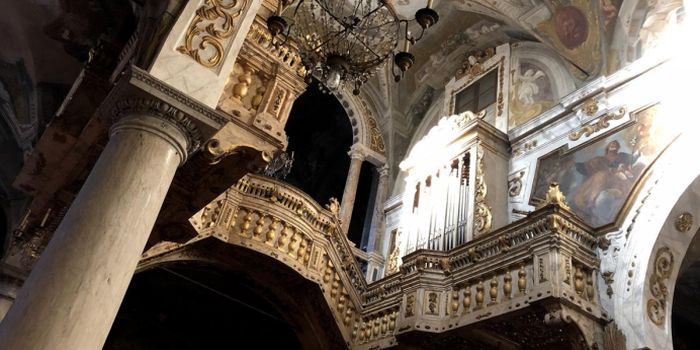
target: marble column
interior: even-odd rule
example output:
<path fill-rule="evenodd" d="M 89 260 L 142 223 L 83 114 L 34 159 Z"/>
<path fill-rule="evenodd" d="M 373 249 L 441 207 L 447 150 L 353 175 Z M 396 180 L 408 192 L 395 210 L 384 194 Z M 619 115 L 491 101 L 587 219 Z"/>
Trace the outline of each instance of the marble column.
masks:
<path fill-rule="evenodd" d="M 110 130 L 110 139 L 73 203 L 31 272 L 4 320 L 0 324 L 0 350 L 68 349 L 95 350 L 102 348 L 152 229 L 176 170 L 199 143 L 197 128 L 184 114 L 163 102 L 152 100 L 131 99 L 120 101 L 115 109 L 115 117 L 120 119 Z"/>
<path fill-rule="evenodd" d="M 348 153 L 351 159 L 350 166 L 343 194 L 340 211 L 341 227 L 344 232 L 347 236 L 356 196 L 356 193 L 358 185 L 361 166 L 366 157 L 366 155 L 361 146 L 354 145 Z"/>
<path fill-rule="evenodd" d="M 388 181 L 389 169 L 387 165 L 385 165 L 378 169 L 378 174 L 379 176 L 377 184 L 377 188 L 372 217 L 370 234 L 368 242 L 367 252 L 381 250 L 381 246 L 380 242 L 383 235 L 384 213 L 383 214 L 384 205 L 388 191 Z"/>

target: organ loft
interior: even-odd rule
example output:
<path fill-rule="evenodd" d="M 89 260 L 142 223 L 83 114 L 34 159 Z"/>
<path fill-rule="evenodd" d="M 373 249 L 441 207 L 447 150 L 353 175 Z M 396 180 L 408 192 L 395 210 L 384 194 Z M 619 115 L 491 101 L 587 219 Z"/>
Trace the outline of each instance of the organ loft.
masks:
<path fill-rule="evenodd" d="M 0 61 L 0 349 L 211 349 L 245 347 L 296 349 L 697 349 L 700 326 L 700 225 L 700 163 L 695 160 L 700 141 L 693 85 L 698 78 L 696 34 L 700 33 L 700 4 L 681 0 L 530 0 L 526 1 L 340 0 L 30 0 L 0 4 L 0 27 L 4 43 Z"/>

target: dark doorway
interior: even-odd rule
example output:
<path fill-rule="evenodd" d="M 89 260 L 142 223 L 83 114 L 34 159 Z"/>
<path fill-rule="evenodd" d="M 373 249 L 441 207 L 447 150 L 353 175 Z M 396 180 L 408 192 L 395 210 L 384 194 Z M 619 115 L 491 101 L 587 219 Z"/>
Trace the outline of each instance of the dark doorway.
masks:
<path fill-rule="evenodd" d="M 700 338 L 696 335 L 700 334 L 700 260 L 697 260 L 691 264 L 680 274 L 675 287 L 671 317 L 673 344 L 674 350 L 700 349 Z"/>
<path fill-rule="evenodd" d="M 215 349 L 234 348 L 248 344 L 255 344 L 255 348 L 268 349 L 302 349 L 294 331 L 294 327 L 285 321 L 272 304 L 260 296 L 259 290 L 248 282 L 224 271 L 208 267 L 189 267 L 181 264 L 165 268 L 158 268 L 136 274 L 131 283 L 104 348 L 109 350 L 170 349 Z"/>
<path fill-rule="evenodd" d="M 365 161 L 362 165 L 360 173 L 356 196 L 349 228 L 348 233 L 349 239 L 361 250 L 366 251 L 371 223 L 378 177 L 376 167 L 370 163 Z"/>
<path fill-rule="evenodd" d="M 349 167 L 350 158 L 347 153 L 352 145 L 352 129 L 347 114 L 337 99 L 333 96 L 321 92 L 316 84 L 312 84 L 295 102 L 291 111 L 285 130 L 289 139 L 288 153 L 294 153 L 294 161 L 290 174 L 286 177 L 287 182 L 297 187 L 308 194 L 320 204 L 328 203 L 330 197 L 341 199 Z"/>

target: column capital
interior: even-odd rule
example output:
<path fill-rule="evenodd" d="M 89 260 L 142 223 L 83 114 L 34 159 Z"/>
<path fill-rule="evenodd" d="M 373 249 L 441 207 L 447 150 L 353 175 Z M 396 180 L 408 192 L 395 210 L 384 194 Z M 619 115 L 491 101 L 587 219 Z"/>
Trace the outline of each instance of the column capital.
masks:
<path fill-rule="evenodd" d="M 377 168 L 378 173 L 380 178 L 387 178 L 389 174 L 389 168 L 388 164 L 384 164 L 383 166 Z"/>
<path fill-rule="evenodd" d="M 174 145 L 178 148 L 184 148 L 182 151 L 183 158 L 182 163 L 186 160 L 188 156 L 198 149 L 202 143 L 202 138 L 200 130 L 194 122 L 189 118 L 187 114 L 165 102 L 154 98 L 137 98 L 133 97 L 119 100 L 112 109 L 112 118 L 115 123 L 111 129 L 110 134 L 123 127 L 128 123 L 127 120 L 143 119 L 149 117 L 166 122 L 170 124 L 180 131 L 185 139 L 185 145 Z M 160 133 L 167 133 L 165 126 L 161 125 L 156 132 Z M 149 127 L 143 123 L 139 123 L 139 127 L 149 129 Z M 173 135 L 168 135 L 171 139 Z"/>
<path fill-rule="evenodd" d="M 368 150 L 367 147 L 361 144 L 356 143 L 352 145 L 348 153 L 351 159 L 358 159 L 363 161 L 367 158 L 368 154 Z"/>

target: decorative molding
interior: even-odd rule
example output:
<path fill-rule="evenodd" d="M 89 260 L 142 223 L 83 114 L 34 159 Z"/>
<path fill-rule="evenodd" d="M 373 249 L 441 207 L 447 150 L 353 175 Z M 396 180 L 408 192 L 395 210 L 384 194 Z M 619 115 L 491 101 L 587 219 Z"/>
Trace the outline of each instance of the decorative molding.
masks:
<path fill-rule="evenodd" d="M 596 122 L 592 122 L 569 134 L 569 138 L 571 141 L 575 141 L 579 139 L 583 136 L 589 137 L 592 134 L 605 129 L 609 127 L 611 120 L 619 120 L 625 115 L 626 111 L 626 107 L 622 107 L 616 112 L 609 112 L 600 117 Z"/>
<path fill-rule="evenodd" d="M 613 271 L 606 271 L 601 273 L 601 275 L 604 281 L 607 286 L 606 293 L 609 297 L 610 298 L 612 298 L 613 292 L 612 284 L 614 281 L 614 277 L 613 279 L 615 272 Z"/>
<path fill-rule="evenodd" d="M 495 48 L 488 48 L 484 50 L 478 50 L 467 54 L 461 66 L 455 75 L 456 79 L 460 79 L 466 75 L 469 75 L 471 80 L 475 77 L 480 75 L 491 69 L 485 69 L 483 65 L 487 60 L 495 56 L 496 52 Z"/>
<path fill-rule="evenodd" d="M 195 124 L 185 113 L 163 101 L 153 99 L 127 98 L 118 101 L 112 109 L 112 117 L 114 121 L 128 114 L 137 113 L 142 113 L 147 116 L 156 117 L 171 123 L 175 125 L 187 138 L 187 151 L 188 156 L 198 149 L 202 142 L 202 137 L 198 128 Z"/>
<path fill-rule="evenodd" d="M 556 205 L 566 210 L 571 210 L 567 203 L 564 194 L 560 191 L 559 184 L 556 182 L 551 183 L 543 201 L 539 203 L 538 208 L 541 208 L 550 205 Z"/>
<path fill-rule="evenodd" d="M 599 111 L 599 106 L 596 100 L 592 98 L 583 103 L 582 108 L 583 112 L 587 115 L 592 117 L 593 116 Z"/>
<path fill-rule="evenodd" d="M 218 124 L 217 128 L 222 126 L 230 121 L 213 110 L 206 106 L 192 99 L 178 90 L 173 88 L 146 72 L 137 67 L 133 66 L 129 70 L 131 77 L 141 82 L 142 82 L 158 91 L 182 104 L 214 122 Z"/>
<path fill-rule="evenodd" d="M 268 52 L 277 61 L 296 73 L 300 77 L 306 77 L 306 68 L 303 64 L 298 49 L 289 42 L 279 46 L 273 45 L 273 39 L 268 29 L 262 26 L 262 24 L 254 21 L 247 35 L 247 40 Z"/>
<path fill-rule="evenodd" d="M 652 297 L 647 302 L 647 315 L 654 324 L 658 326 L 662 326 L 666 319 L 667 298 L 669 293 L 667 283 L 673 270 L 674 264 L 674 256 L 669 247 L 662 247 L 657 250 L 652 268 L 654 269 L 652 274 L 649 279 L 649 287 Z"/>
<path fill-rule="evenodd" d="M 385 151 L 385 145 L 383 141 L 382 133 L 374 117 L 367 113 L 367 120 L 370 133 L 370 148 L 374 151 L 379 153 L 383 155 Z"/>
<path fill-rule="evenodd" d="M 499 66 L 499 84 L 497 102 L 497 116 L 500 116 L 499 117 L 503 114 L 504 108 L 504 86 L 505 68 L 505 64 L 503 64 L 503 60 L 501 60 L 501 64 Z"/>
<path fill-rule="evenodd" d="M 511 198 L 519 196 L 521 194 L 523 186 L 523 178 L 525 174 L 525 170 L 520 170 L 512 177 L 508 181 L 508 194 Z"/>
<path fill-rule="evenodd" d="M 490 231 L 492 227 L 492 217 L 491 208 L 486 204 L 487 186 L 485 181 L 484 166 L 483 162 L 484 152 L 483 147 L 479 143 L 476 147 L 476 171 L 475 175 L 474 210 L 474 231 L 477 235 L 486 233 Z"/>
<path fill-rule="evenodd" d="M 538 143 L 536 139 L 526 143 L 521 147 L 516 148 L 512 151 L 513 157 L 518 157 L 532 150 L 537 147 Z"/>
<path fill-rule="evenodd" d="M 684 212 L 677 217 L 674 224 L 676 229 L 681 232 L 686 232 L 690 231 L 693 225 L 693 215 L 688 212 Z"/>
<path fill-rule="evenodd" d="M 234 20 L 242 14 L 242 8 L 247 7 L 247 0 L 241 1 L 242 6 L 238 7 L 240 0 L 232 0 L 227 3 L 226 0 L 205 0 L 203 5 L 198 8 L 195 15 L 190 24 L 184 39 L 184 44 L 177 48 L 178 51 L 191 57 L 197 62 L 203 66 L 209 68 L 215 68 L 220 64 L 224 55 L 226 41 L 235 34 Z M 208 50 L 211 47 L 214 51 Z M 196 42 L 198 38 L 198 45 Z"/>

